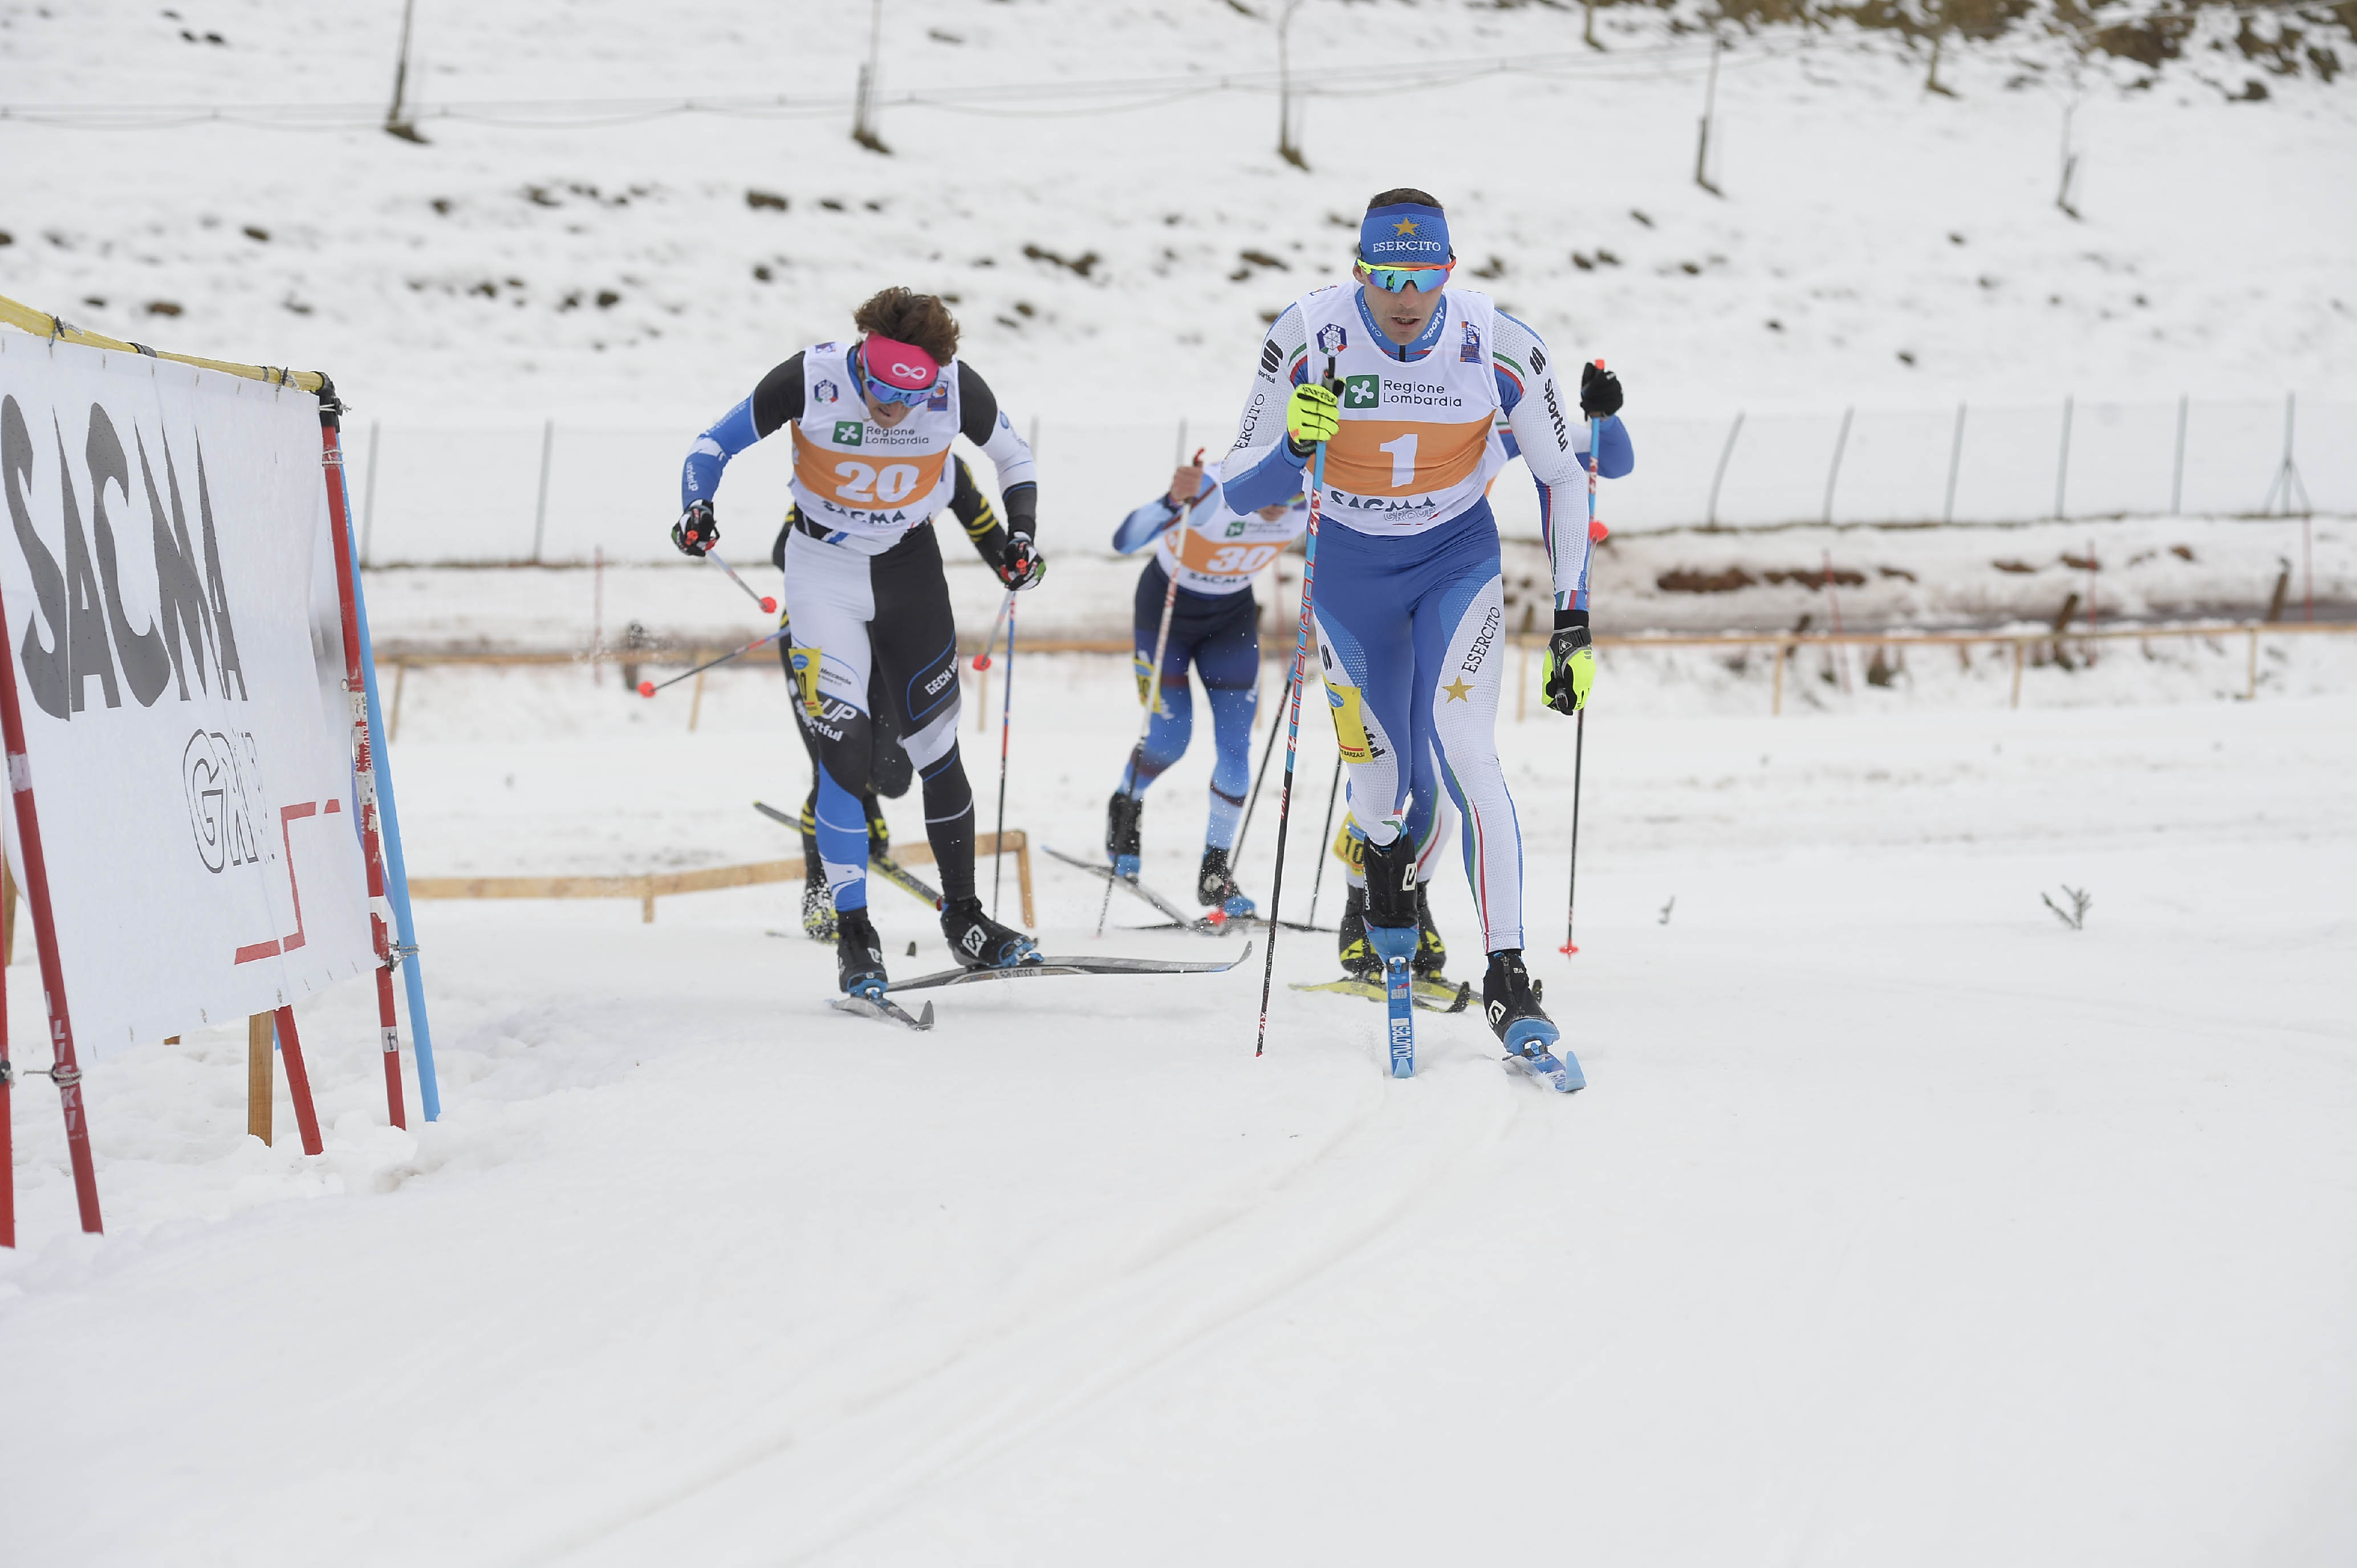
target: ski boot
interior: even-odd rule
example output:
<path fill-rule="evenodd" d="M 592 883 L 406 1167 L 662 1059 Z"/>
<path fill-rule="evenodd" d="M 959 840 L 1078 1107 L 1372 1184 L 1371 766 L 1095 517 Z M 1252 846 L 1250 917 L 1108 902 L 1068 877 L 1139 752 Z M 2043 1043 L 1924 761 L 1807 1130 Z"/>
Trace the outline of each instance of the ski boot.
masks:
<path fill-rule="evenodd" d="M 836 940 L 839 985 L 845 994 L 875 1000 L 884 995 L 888 984 L 880 941 L 864 907 L 837 912 Z"/>
<path fill-rule="evenodd" d="M 997 922 L 985 914 L 978 896 L 948 901 L 942 914 L 942 927 L 945 940 L 957 961 L 968 969 L 1012 968 L 1042 961 L 1033 940 L 1020 932 Z"/>
<path fill-rule="evenodd" d="M 1257 912 L 1254 901 L 1241 893 L 1233 878 L 1227 850 L 1207 844 L 1199 870 L 1198 893 L 1200 901 L 1213 912 L 1213 920 L 1249 919 Z"/>
<path fill-rule="evenodd" d="M 1366 892 L 1363 886 L 1351 886 L 1347 889 L 1345 908 L 1340 921 L 1338 942 L 1340 964 L 1346 975 L 1355 979 L 1372 982 L 1379 981 L 1382 973 L 1382 960 L 1376 956 L 1367 939 L 1366 908 Z"/>
<path fill-rule="evenodd" d="M 1383 961 L 1394 956 L 1413 959 L 1420 943 L 1418 886 L 1415 879 L 1415 848 L 1404 832 L 1383 847 L 1368 843 L 1363 850 L 1366 882 L 1364 910 L 1366 940 Z"/>
<path fill-rule="evenodd" d="M 1448 956 L 1445 943 L 1434 922 L 1429 908 L 1426 884 L 1418 883 L 1415 895 L 1415 908 L 1419 931 L 1419 941 L 1412 964 L 1416 980 L 1441 981 Z"/>
<path fill-rule="evenodd" d="M 1566 1093 L 1584 1087 L 1584 1076 L 1575 1056 L 1567 1048 L 1556 1051 L 1560 1032 L 1544 1012 L 1537 991 L 1528 974 L 1519 950 L 1501 950 L 1491 954 L 1483 986 L 1484 1012 L 1493 1030 L 1518 1064 Z"/>
<path fill-rule="evenodd" d="M 1109 800 L 1106 849 L 1114 874 L 1132 882 L 1137 881 L 1141 868 L 1141 833 L 1142 799 L 1124 791 L 1116 791 Z"/>

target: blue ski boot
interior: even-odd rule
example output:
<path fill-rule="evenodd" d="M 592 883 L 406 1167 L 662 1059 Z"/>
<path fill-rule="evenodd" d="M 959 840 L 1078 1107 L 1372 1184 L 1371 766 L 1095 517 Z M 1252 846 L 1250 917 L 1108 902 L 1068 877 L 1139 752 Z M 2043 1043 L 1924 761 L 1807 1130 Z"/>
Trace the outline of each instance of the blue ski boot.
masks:
<path fill-rule="evenodd" d="M 1508 1049 L 1508 1063 L 1563 1092 L 1575 1092 L 1586 1084 L 1577 1058 L 1567 1049 L 1555 1052 L 1560 1032 L 1544 1013 L 1518 949 L 1491 952 L 1483 987 L 1484 1010 L 1492 1028 Z"/>
<path fill-rule="evenodd" d="M 1140 875 L 1142 845 L 1140 828 L 1143 800 L 1125 791 L 1116 791 L 1109 800 L 1106 850 L 1114 874 L 1135 883 Z"/>
<path fill-rule="evenodd" d="M 999 969 L 1038 964 L 1043 961 L 1031 939 L 986 917 L 978 896 L 948 901 L 941 916 L 944 938 L 957 961 L 968 969 Z"/>
<path fill-rule="evenodd" d="M 839 985 L 845 994 L 873 1001 L 883 997 L 888 985 L 880 943 L 865 907 L 838 911 L 834 919 Z"/>

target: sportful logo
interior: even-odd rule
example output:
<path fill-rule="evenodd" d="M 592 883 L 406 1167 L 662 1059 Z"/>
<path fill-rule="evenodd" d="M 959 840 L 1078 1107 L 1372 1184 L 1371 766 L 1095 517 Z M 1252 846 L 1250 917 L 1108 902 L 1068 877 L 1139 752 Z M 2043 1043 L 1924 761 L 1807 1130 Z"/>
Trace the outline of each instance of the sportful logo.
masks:
<path fill-rule="evenodd" d="M 1347 346 L 1348 338 L 1346 330 L 1340 324 L 1329 323 L 1320 328 L 1316 337 L 1316 343 L 1320 351 L 1329 354 L 1340 354 Z"/>
<path fill-rule="evenodd" d="M 236 643 L 201 445 L 195 451 L 198 533 L 193 542 L 169 442 L 159 434 L 163 489 L 140 430 L 131 427 L 157 584 L 158 606 L 147 628 L 135 628 L 124 610 L 115 522 L 136 529 L 131 457 L 103 407 L 91 404 L 84 456 L 92 513 L 88 535 L 61 436 L 58 480 L 65 554 L 63 567 L 35 528 L 26 492 L 37 471 L 38 453 L 20 405 L 13 397 L 0 399 L 0 473 L 11 521 L 31 579 L 33 596 L 20 651 L 26 686 L 41 710 L 61 720 L 84 711 L 91 680 L 107 708 L 120 708 L 124 684 L 141 707 L 153 707 L 169 686 L 188 702 L 190 674 L 200 693 L 217 692 L 224 700 L 250 701 Z M 110 517 L 108 489 L 124 496 L 128 510 Z"/>
<path fill-rule="evenodd" d="M 833 427 L 833 441 L 837 446 L 863 446 L 864 429 L 864 421 L 835 421 Z"/>
<path fill-rule="evenodd" d="M 1284 355 L 1273 338 L 1265 340 L 1260 360 L 1261 372 L 1265 375 L 1275 376 L 1284 363 Z"/>
<path fill-rule="evenodd" d="M 1344 382 L 1344 394 L 1340 403 L 1342 407 L 1351 409 L 1375 408 L 1380 403 L 1380 376 L 1373 374 L 1347 376 Z"/>

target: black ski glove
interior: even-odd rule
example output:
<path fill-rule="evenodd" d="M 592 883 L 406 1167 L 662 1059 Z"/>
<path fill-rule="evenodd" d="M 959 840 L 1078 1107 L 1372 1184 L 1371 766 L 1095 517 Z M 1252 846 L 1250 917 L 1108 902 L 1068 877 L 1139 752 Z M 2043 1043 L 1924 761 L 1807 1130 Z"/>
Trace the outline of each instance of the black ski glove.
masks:
<path fill-rule="evenodd" d="M 716 543 L 718 532 L 713 506 L 708 500 L 698 499 L 688 507 L 672 530 L 672 541 L 682 553 L 693 557 L 703 557 Z"/>
<path fill-rule="evenodd" d="M 995 568 L 1002 583 L 1011 590 L 1019 590 L 1034 586 L 1045 579 L 1046 564 L 1028 533 L 1017 532 L 1010 535 Z"/>
<path fill-rule="evenodd" d="M 1592 362 L 1582 364 L 1579 401 L 1582 414 L 1592 419 L 1618 414 L 1623 404 L 1623 391 L 1616 374 Z"/>

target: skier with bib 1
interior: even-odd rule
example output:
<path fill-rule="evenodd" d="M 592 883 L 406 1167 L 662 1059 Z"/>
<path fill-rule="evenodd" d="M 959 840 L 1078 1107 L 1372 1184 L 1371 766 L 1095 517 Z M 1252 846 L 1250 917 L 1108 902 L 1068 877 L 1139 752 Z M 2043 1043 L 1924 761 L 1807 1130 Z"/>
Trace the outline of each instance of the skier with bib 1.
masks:
<path fill-rule="evenodd" d="M 1217 746 L 1197 890 L 1200 902 L 1226 918 L 1251 918 L 1254 904 L 1237 888 L 1230 861 L 1249 781 L 1249 752 L 1260 670 L 1258 609 L 1251 582 L 1307 528 L 1307 502 L 1297 491 L 1245 512 L 1232 511 L 1222 500 L 1218 464 L 1179 467 L 1167 493 L 1133 511 L 1114 532 L 1114 548 L 1126 555 L 1152 542 L 1156 548 L 1139 577 L 1135 595 L 1134 663 L 1141 701 L 1156 703 L 1142 746 L 1135 747 L 1109 806 L 1106 848 L 1115 874 L 1134 881 L 1139 876 L 1144 791 L 1185 752 L 1191 736 L 1190 662 L 1202 679 Z M 1162 649 L 1158 681 L 1153 673 L 1157 645 Z"/>
<path fill-rule="evenodd" d="M 879 941 L 866 909 L 869 827 L 862 799 L 873 796 L 871 673 L 901 750 L 917 774 L 945 901 L 941 928 L 952 951 L 965 967 L 1006 967 L 1039 961 L 1034 942 L 986 916 L 974 889 L 974 806 L 955 736 L 961 704 L 954 626 L 932 517 L 950 504 L 954 484 L 950 444 L 961 433 L 994 463 L 1008 532 L 996 573 L 1014 590 L 1036 585 L 1045 569 L 1036 545 L 1037 489 L 1031 452 L 981 377 L 956 359 L 959 328 L 940 298 L 895 286 L 877 293 L 856 311 L 856 341 L 819 343 L 791 356 L 695 441 L 683 470 L 683 513 L 672 534 L 683 553 L 704 555 L 718 539 L 713 499 L 728 459 L 780 427 L 792 429 L 794 502 L 782 561 L 791 672 L 822 761 L 815 813 L 818 846 L 837 915 L 838 980 L 845 994 L 877 999 L 889 986 Z"/>
<path fill-rule="evenodd" d="M 1547 703 L 1564 714 L 1584 707 L 1596 672 L 1588 624 L 1586 467 L 1549 353 L 1536 333 L 1477 292 L 1447 287 L 1456 260 L 1440 202 L 1422 190 L 1398 188 L 1373 198 L 1361 225 L 1354 288 L 1330 285 L 1296 300 L 1272 325 L 1222 484 L 1227 505 L 1243 511 L 1299 489 L 1314 448 L 1324 444 L 1323 524 L 1313 595 L 1321 668 L 1364 848 L 1367 940 L 1383 959 L 1412 957 L 1418 940 L 1412 761 L 1431 744 L 1441 779 L 1461 815 L 1465 861 L 1489 960 L 1482 988 L 1485 1015 L 1509 1051 L 1526 1059 L 1545 1056 L 1560 1036 L 1537 998 L 1523 961 L 1520 831 L 1494 742 L 1505 639 L 1501 550 L 1485 489 L 1506 459 L 1491 426 L 1502 413 L 1538 487 L 1543 532 L 1553 567 L 1555 626 L 1544 668 Z M 1595 423 L 1598 472 L 1615 478 L 1633 467 L 1616 377 L 1584 365 L 1578 408 Z M 1573 1053 L 1563 1051 L 1568 1088 L 1583 1082 Z"/>

